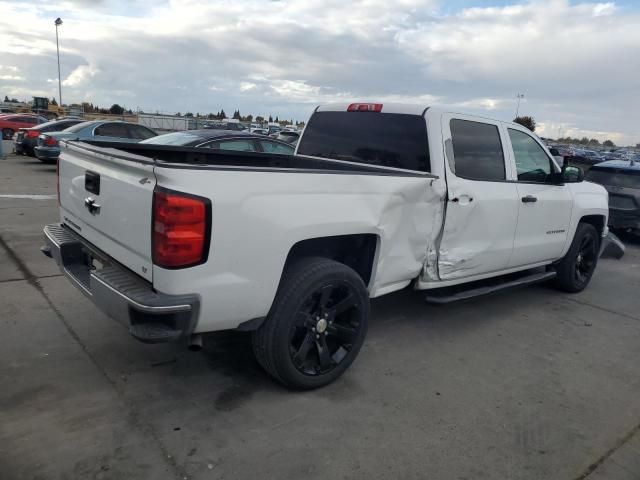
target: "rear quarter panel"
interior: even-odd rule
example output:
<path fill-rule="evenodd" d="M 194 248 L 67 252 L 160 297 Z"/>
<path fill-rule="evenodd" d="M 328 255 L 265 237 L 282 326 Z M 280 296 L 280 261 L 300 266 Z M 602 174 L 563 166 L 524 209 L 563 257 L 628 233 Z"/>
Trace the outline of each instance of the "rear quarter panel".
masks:
<path fill-rule="evenodd" d="M 294 244 L 305 239 L 338 235 L 370 233 L 378 236 L 378 247 L 369 292 L 374 297 L 403 287 L 419 274 L 426 258 L 428 244 L 438 232 L 442 213 L 441 204 L 445 189 L 442 180 L 424 176 L 342 174 L 274 171 L 223 170 L 192 167 L 188 169 L 155 167 L 158 186 L 210 198 L 212 204 L 211 244 L 207 264 L 181 270 L 168 270 L 153 266 L 154 287 L 167 294 L 196 293 L 201 296 L 201 312 L 196 332 L 234 328 L 244 321 L 264 316 L 268 313 L 275 296 L 288 253 Z"/>

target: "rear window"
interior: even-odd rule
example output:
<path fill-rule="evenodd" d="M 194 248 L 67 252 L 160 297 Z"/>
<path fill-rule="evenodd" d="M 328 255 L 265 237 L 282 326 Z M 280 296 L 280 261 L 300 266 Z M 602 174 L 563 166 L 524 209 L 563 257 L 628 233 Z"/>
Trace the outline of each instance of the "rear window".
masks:
<path fill-rule="evenodd" d="M 640 189 L 640 171 L 626 172 L 617 170 L 597 169 L 591 168 L 586 176 L 586 180 L 603 185 L 623 187 L 624 188 Z"/>
<path fill-rule="evenodd" d="M 64 130 L 65 132 L 76 133 L 91 125 L 92 125 L 97 122 L 83 122 L 76 125 L 69 127 Z"/>
<path fill-rule="evenodd" d="M 316 112 L 310 119 L 298 149 L 299 154 L 363 163 L 382 166 L 429 172 L 430 168 L 426 126 L 423 116 L 403 114 L 387 114 L 375 112 Z"/>

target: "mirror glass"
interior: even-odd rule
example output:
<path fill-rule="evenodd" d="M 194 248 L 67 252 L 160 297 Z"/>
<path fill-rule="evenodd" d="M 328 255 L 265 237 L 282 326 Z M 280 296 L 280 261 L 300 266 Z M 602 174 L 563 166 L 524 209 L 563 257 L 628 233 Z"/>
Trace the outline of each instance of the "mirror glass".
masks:
<path fill-rule="evenodd" d="M 567 166 L 562 169 L 562 177 L 564 182 L 569 183 L 576 183 L 584 181 L 584 173 L 581 168 L 574 166 Z"/>

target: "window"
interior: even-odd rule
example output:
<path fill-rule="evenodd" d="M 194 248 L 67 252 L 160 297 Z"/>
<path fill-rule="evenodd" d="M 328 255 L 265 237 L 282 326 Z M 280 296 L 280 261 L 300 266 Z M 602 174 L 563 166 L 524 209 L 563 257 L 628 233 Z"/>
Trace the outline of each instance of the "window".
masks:
<path fill-rule="evenodd" d="M 259 142 L 262 149 L 264 153 L 283 154 L 293 154 L 294 150 L 294 146 L 285 145 L 276 142 L 264 141 L 260 140 Z"/>
<path fill-rule="evenodd" d="M 508 129 L 508 131 L 514 153 L 517 171 L 518 181 L 545 183 L 549 181 L 552 172 L 553 172 L 551 160 L 542 147 L 529 135 L 518 130 Z"/>
<path fill-rule="evenodd" d="M 127 127 L 129 131 L 129 137 L 133 139 L 138 139 L 143 140 L 151 138 L 157 136 L 154 132 L 147 128 L 143 126 L 129 124 Z"/>
<path fill-rule="evenodd" d="M 95 136 L 129 138 L 127 129 L 126 124 L 122 123 L 106 123 L 96 128 L 95 132 Z"/>
<path fill-rule="evenodd" d="M 239 151 L 247 151 L 251 152 L 256 151 L 255 145 L 252 140 L 231 140 L 227 141 L 218 141 L 210 143 L 204 146 L 214 149 L 224 150 Z"/>
<path fill-rule="evenodd" d="M 430 168 L 426 124 L 425 119 L 419 115 L 381 113 L 376 112 L 316 112 L 312 116 L 300 141 L 298 154 L 321 157 L 382 166 L 429 172 Z"/>
<path fill-rule="evenodd" d="M 485 181 L 495 181 L 506 180 L 504 156 L 498 128 L 494 125 L 479 122 L 456 119 L 452 119 L 450 125 L 454 158 L 454 167 L 456 176 L 467 179 Z"/>
<path fill-rule="evenodd" d="M 184 131 L 180 131 L 156 136 L 140 142 L 142 144 L 172 145 L 183 146 L 205 141 L 202 137 Z"/>

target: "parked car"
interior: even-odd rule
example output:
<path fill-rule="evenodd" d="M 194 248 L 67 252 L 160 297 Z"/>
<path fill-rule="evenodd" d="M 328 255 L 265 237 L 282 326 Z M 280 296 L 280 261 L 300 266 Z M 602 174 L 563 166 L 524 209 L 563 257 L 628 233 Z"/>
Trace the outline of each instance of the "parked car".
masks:
<path fill-rule="evenodd" d="M 12 139 L 15 132 L 22 128 L 28 128 L 43 123 L 48 122 L 48 119 L 42 116 L 30 114 L 8 114 L 0 117 L 0 130 L 2 133 L 2 138 L 7 140 Z"/>
<path fill-rule="evenodd" d="M 605 161 L 605 157 L 598 152 L 591 150 L 577 149 L 573 151 L 573 155 L 567 158 L 569 163 L 581 166 L 587 169 L 596 164 Z"/>
<path fill-rule="evenodd" d="M 250 129 L 250 133 L 252 133 L 262 135 L 268 135 L 268 130 L 263 128 L 257 127 Z"/>
<path fill-rule="evenodd" d="M 25 154 L 29 156 L 35 156 L 35 148 L 38 142 L 38 137 L 43 133 L 63 131 L 65 129 L 85 121 L 81 119 L 65 118 L 40 124 L 30 128 L 20 128 L 14 136 L 14 152 L 19 155 Z"/>
<path fill-rule="evenodd" d="M 621 160 L 608 161 L 594 165 L 586 175 L 586 180 L 602 185 L 609 193 L 609 219 L 608 224 L 610 228 L 629 230 L 640 234 L 640 157 L 636 160 L 627 161 Z"/>
<path fill-rule="evenodd" d="M 300 133 L 291 131 L 284 130 L 270 135 L 271 139 L 272 138 L 294 145 L 297 143 L 300 137 Z"/>
<path fill-rule="evenodd" d="M 208 129 L 225 130 L 242 131 L 248 129 L 244 125 L 238 122 L 214 122 L 212 123 L 208 123 L 204 126 Z"/>
<path fill-rule="evenodd" d="M 140 142 L 141 144 L 164 145 L 171 145 L 195 147 L 204 147 L 219 150 L 226 150 L 269 153 L 293 154 L 295 148 L 286 142 L 269 138 L 259 134 L 225 130 L 196 130 L 176 132 L 157 136 Z"/>
<path fill-rule="evenodd" d="M 157 135 L 154 131 L 146 127 L 122 121 L 114 121 L 98 120 L 96 121 L 89 121 L 80 123 L 60 132 L 50 132 L 42 134 L 38 137 L 38 142 L 34 149 L 37 158 L 46 163 L 55 162 L 59 156 L 60 152 L 60 146 L 59 142 L 62 140 L 87 140 L 127 142 L 136 143 L 142 140 L 148 139 Z"/>
<path fill-rule="evenodd" d="M 153 343 L 184 340 L 198 347 L 205 332 L 229 329 L 251 331 L 255 355 L 264 369 L 285 386 L 299 390 L 321 387 L 340 377 L 355 359 L 366 337 L 371 299 L 408 287 L 425 291 L 429 302 L 444 303 L 522 285 L 552 280 L 564 292 L 580 292 L 588 285 L 596 268 L 601 243 L 607 234 L 607 193 L 602 186 L 584 181 L 578 167 L 560 168 L 541 141 L 522 125 L 421 105 L 353 104 L 316 107 L 298 144 L 296 155 L 261 155 L 251 152 L 228 152 L 156 145 L 104 143 L 120 152 L 66 141 L 59 165 L 60 223 L 44 227 L 47 245 L 42 251 L 56 259 L 63 273 L 104 312 L 128 324 L 130 333 L 141 341 Z"/>

